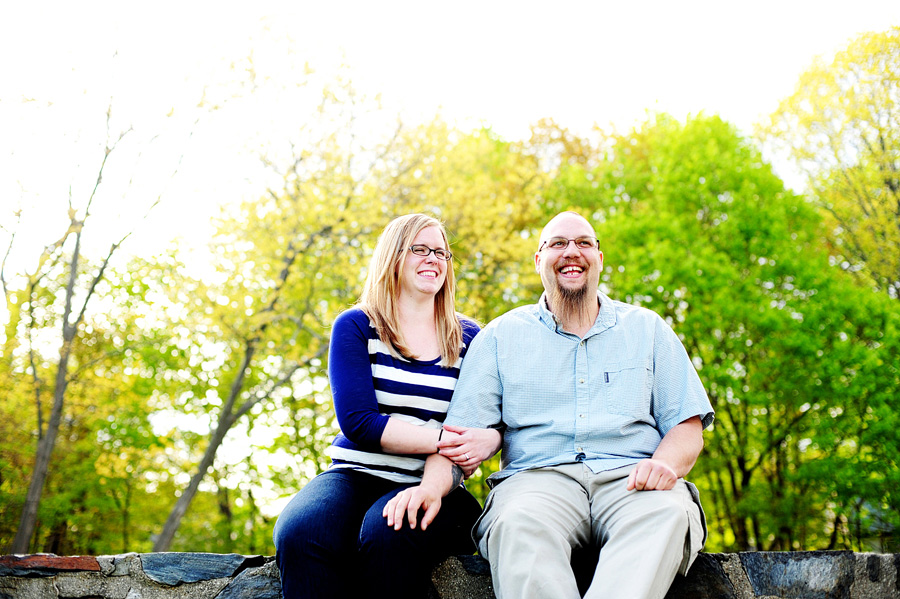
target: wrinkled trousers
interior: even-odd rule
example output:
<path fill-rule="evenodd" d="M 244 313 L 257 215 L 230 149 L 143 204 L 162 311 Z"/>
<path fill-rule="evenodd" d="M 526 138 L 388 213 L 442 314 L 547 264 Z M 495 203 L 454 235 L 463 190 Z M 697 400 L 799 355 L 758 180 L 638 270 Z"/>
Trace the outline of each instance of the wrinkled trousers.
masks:
<path fill-rule="evenodd" d="M 492 491 L 473 533 L 481 554 L 490 562 L 495 593 L 499 599 L 577 599 L 582 596 L 572 567 L 573 555 L 600 551 L 596 567 L 583 596 L 592 599 L 663 599 L 677 573 L 685 573 L 704 544 L 706 533 L 705 522 L 694 487 L 680 478 L 671 491 L 626 491 L 626 485 L 631 466 L 594 474 L 585 464 L 576 463 L 519 472 L 499 483 Z"/>

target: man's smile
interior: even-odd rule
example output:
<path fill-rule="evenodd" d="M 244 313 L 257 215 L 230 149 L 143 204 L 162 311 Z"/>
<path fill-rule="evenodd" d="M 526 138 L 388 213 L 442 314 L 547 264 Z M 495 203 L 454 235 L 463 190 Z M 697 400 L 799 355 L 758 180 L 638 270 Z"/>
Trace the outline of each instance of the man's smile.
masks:
<path fill-rule="evenodd" d="M 575 278 L 581 275 L 585 270 L 583 266 L 576 264 L 566 264 L 561 268 L 557 271 L 563 276 L 569 278 Z"/>

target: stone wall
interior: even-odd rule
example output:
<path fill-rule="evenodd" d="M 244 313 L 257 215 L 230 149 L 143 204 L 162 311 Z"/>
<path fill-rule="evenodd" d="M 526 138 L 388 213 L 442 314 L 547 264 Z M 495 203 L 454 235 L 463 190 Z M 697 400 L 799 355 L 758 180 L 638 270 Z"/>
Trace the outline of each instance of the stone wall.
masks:
<path fill-rule="evenodd" d="M 151 553 L 93 557 L 61 557 L 44 554 L 21 556 L 0 556 L 0 599 L 189 599 L 198 598 L 233 599 L 277 599 L 281 596 L 278 572 L 272 557 L 195 553 Z M 731 554 L 701 554 L 687 576 L 677 578 L 666 599 L 741 599 L 762 598 L 855 599 L 897 599 L 900 595 L 900 554 L 870 554 L 846 552 L 750 552 Z M 426 599 L 493 599 L 489 568 L 483 559 L 473 556 L 451 557 L 435 568 L 432 578 L 433 586 Z"/>

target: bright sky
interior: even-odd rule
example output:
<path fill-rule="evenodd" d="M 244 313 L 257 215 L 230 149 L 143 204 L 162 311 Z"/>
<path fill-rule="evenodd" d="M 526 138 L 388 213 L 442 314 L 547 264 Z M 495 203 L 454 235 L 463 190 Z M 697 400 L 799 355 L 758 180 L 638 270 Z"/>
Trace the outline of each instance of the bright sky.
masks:
<path fill-rule="evenodd" d="M 113 96 L 114 124 L 136 126 L 116 168 L 111 165 L 95 211 L 130 228 L 160 192 L 164 200 L 129 243 L 157 248 L 174 235 L 202 238 L 217 204 L 260 195 L 262 182 L 256 154 L 275 124 L 297 110 L 288 102 L 263 105 L 226 116 L 205 117 L 190 140 L 186 137 L 202 87 L 228 84 L 228 65 L 253 53 L 274 80 L 291 81 L 290 63 L 307 62 L 325 73 L 344 60 L 353 70 L 353 82 L 364 90 L 377 92 L 410 123 L 429 119 L 439 112 L 466 125 L 487 125 L 508 139 L 527 136 L 529 125 L 544 116 L 583 133 L 595 123 L 623 128 L 643 119 L 647 111 L 666 111 L 680 118 L 703 111 L 718 114 L 747 131 L 792 91 L 798 76 L 816 55 L 830 55 L 859 33 L 900 25 L 900 3 L 895 0 L 722 2 L 718 1 L 571 2 L 489 1 L 470 2 L 281 0 L 265 2 L 180 1 L 132 2 L 19 2 L 4 8 L 0 34 L 0 220 L 9 228 L 12 208 L 24 207 L 30 247 L 18 246 L 27 255 L 51 240 L 37 233 L 62 220 L 58 206 L 65 203 L 70 185 L 76 205 L 84 205 L 97 173 L 96 139 L 104 132 L 104 112 Z M 169 177 L 183 153 L 178 176 Z M 126 158 L 138 167 L 122 166 Z"/>

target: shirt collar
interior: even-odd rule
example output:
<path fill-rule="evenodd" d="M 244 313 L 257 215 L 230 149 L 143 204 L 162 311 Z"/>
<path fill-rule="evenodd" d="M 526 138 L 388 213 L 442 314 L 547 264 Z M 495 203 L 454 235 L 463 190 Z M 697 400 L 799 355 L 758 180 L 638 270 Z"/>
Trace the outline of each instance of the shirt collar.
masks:
<path fill-rule="evenodd" d="M 594 324 L 585 336 L 585 338 L 598 334 L 616 325 L 616 314 L 615 309 L 612 304 L 612 300 L 598 289 L 597 296 L 600 303 L 600 309 Z M 537 305 L 539 318 L 548 328 L 562 334 L 558 320 L 555 315 L 551 312 L 547 306 L 547 295 L 545 291 L 541 296 Z"/>

